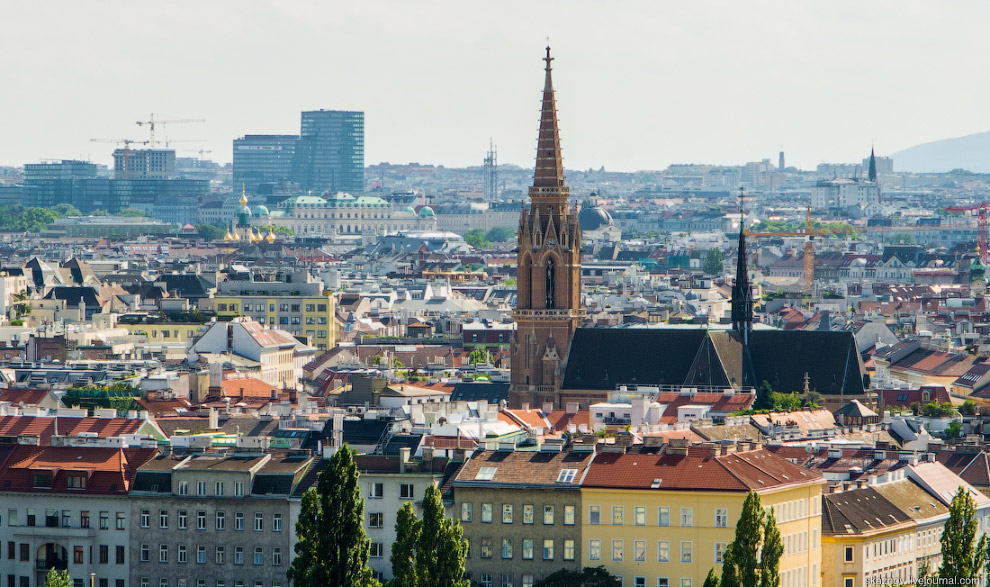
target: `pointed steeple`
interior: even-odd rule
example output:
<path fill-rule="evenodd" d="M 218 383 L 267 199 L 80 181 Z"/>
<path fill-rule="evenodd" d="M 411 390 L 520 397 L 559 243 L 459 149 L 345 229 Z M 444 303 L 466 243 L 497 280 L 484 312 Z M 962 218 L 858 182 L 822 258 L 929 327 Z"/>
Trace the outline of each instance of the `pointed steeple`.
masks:
<path fill-rule="evenodd" d="M 540 126 L 533 188 L 561 187 L 564 185 L 564 171 L 563 167 L 555 101 L 555 96 L 552 84 L 550 46 L 546 50 L 545 82 L 543 93 Z"/>
<path fill-rule="evenodd" d="M 869 162 L 868 173 L 868 180 L 875 183 L 877 179 L 876 164 L 874 149 L 871 145 L 871 153 Z"/>
<path fill-rule="evenodd" d="M 748 343 L 748 335 L 752 328 L 753 316 L 753 306 L 752 291 L 748 277 L 747 256 L 745 238 L 745 219 L 743 209 L 743 191 L 740 187 L 740 227 L 738 248 L 736 278 L 732 288 L 731 305 L 731 316 L 732 328 L 741 334 L 745 343 Z"/>

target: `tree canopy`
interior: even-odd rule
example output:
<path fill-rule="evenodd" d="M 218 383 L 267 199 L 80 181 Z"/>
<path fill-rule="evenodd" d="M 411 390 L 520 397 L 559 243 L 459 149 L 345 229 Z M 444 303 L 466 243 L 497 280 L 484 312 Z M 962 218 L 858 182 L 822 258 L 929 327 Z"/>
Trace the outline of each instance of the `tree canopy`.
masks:
<path fill-rule="evenodd" d="M 464 239 L 467 244 L 475 248 L 488 248 L 492 245 L 486 238 L 484 230 L 479 229 L 474 229 L 467 231 L 464 235 Z"/>
<path fill-rule="evenodd" d="M 718 584 L 722 587 L 776 587 L 779 583 L 779 564 L 783 551 L 783 543 L 772 512 L 768 515 L 764 512 L 759 495 L 754 491 L 750 491 L 745 500 L 735 531 L 734 539 L 728 546 L 723 558 L 722 575 Z M 709 585 L 709 581 L 715 573 L 712 568 L 704 585 Z"/>
<path fill-rule="evenodd" d="M 487 240 L 493 242 L 507 242 L 516 238 L 516 230 L 510 227 L 502 226 L 497 226 L 488 231 L 484 238 Z"/>
<path fill-rule="evenodd" d="M 723 255 L 721 249 L 717 247 L 713 247 L 708 250 L 704 263 L 703 269 L 706 274 L 715 276 L 723 274 L 724 264 Z"/>
<path fill-rule="evenodd" d="M 957 584 L 977 584 L 973 582 L 963 582 L 962 579 L 973 580 L 978 579 L 988 562 L 988 541 L 986 536 L 981 536 L 977 544 L 976 537 L 977 527 L 975 502 L 965 487 L 959 487 L 949 507 L 949 518 L 945 524 L 941 539 L 941 548 L 942 562 L 938 570 L 938 579 L 953 581 Z"/>
<path fill-rule="evenodd" d="M 611 575 L 603 565 L 596 567 L 586 567 L 579 571 L 560 570 L 535 583 L 533 587 L 621 587 L 622 583 L 617 577 Z"/>
<path fill-rule="evenodd" d="M 58 570 L 54 568 L 50 569 L 45 578 L 44 587 L 73 587 L 73 581 L 68 571 L 69 570 Z"/>

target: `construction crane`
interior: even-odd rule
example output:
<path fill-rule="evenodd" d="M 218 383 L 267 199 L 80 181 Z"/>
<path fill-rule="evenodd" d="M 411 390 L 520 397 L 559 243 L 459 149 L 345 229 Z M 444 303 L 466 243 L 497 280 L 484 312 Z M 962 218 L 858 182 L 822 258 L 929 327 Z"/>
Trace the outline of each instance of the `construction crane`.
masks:
<path fill-rule="evenodd" d="M 750 232 L 747 228 L 744 232 L 747 237 L 772 237 L 795 236 L 802 236 L 807 238 L 804 248 L 804 291 L 809 294 L 812 293 L 814 280 L 814 266 L 815 252 L 813 239 L 817 236 L 827 236 L 834 233 L 826 231 L 815 231 L 811 216 L 810 207 L 808 207 L 806 215 L 805 226 L 805 230 L 794 232 Z"/>
<path fill-rule="evenodd" d="M 990 203 L 985 201 L 978 204 L 945 207 L 945 211 L 950 212 L 963 212 L 972 211 L 977 218 L 978 224 L 978 234 L 977 234 L 979 254 L 982 263 L 985 265 L 988 260 L 988 253 L 987 249 L 988 241 L 988 219 L 987 212 L 990 207 Z"/>
<path fill-rule="evenodd" d="M 212 151 L 208 149 L 201 149 L 197 150 L 191 149 L 186 149 L 186 151 L 197 153 L 198 153 L 200 157 L 200 161 L 204 161 L 205 159 L 204 155 L 208 153 L 212 153 Z"/>
<path fill-rule="evenodd" d="M 149 130 L 149 140 L 148 142 L 151 148 L 154 148 L 156 144 L 155 135 L 155 131 L 156 125 L 162 125 L 186 123 L 195 123 L 206 122 L 205 119 L 184 119 L 162 120 L 155 120 L 153 112 L 147 121 L 138 121 L 135 123 L 139 126 L 148 126 Z"/>
<path fill-rule="evenodd" d="M 91 139 L 90 142 L 113 143 L 118 145 L 123 144 L 124 148 L 123 168 L 122 168 L 124 180 L 130 177 L 128 172 L 130 155 L 131 150 L 130 147 L 131 144 L 147 145 L 150 141 L 140 141 L 128 139 Z"/>

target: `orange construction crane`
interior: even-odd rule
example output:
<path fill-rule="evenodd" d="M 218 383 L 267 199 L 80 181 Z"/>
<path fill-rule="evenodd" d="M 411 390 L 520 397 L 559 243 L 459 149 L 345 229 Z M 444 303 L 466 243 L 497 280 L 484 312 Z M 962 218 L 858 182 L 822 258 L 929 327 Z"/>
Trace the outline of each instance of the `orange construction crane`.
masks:
<path fill-rule="evenodd" d="M 161 125 L 185 123 L 195 123 L 206 122 L 205 119 L 184 119 L 162 120 L 155 120 L 153 112 L 147 121 L 138 121 L 135 123 L 139 126 L 148 126 L 149 130 L 149 140 L 148 142 L 151 148 L 154 148 L 156 144 L 155 135 L 155 131 L 156 125 Z"/>
<path fill-rule="evenodd" d="M 149 143 L 149 141 L 139 141 L 128 139 L 91 139 L 91 142 L 112 143 L 120 145 L 120 144 L 124 144 L 123 173 L 123 178 L 125 179 L 129 178 L 128 170 L 130 155 L 130 144 L 136 144 L 145 145 Z"/>
<path fill-rule="evenodd" d="M 827 231 L 816 231 L 814 228 L 809 207 L 808 206 L 805 223 L 805 230 L 796 232 L 751 232 L 747 229 L 744 234 L 748 237 L 770 237 L 793 236 L 802 236 L 807 237 L 804 248 L 804 291 L 809 294 L 812 293 L 814 280 L 814 261 L 815 255 L 813 239 L 817 236 L 826 236 L 834 233 Z"/>

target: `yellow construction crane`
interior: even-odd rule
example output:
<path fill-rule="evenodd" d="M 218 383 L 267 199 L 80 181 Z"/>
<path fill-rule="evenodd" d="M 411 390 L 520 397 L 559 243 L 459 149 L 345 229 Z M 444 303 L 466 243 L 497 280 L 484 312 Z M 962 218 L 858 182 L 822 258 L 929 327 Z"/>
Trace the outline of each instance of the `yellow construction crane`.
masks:
<path fill-rule="evenodd" d="M 184 119 L 162 120 L 156 120 L 153 113 L 152 113 L 147 121 L 138 121 L 135 123 L 139 126 L 147 126 L 149 129 L 149 140 L 148 142 L 151 148 L 154 148 L 156 144 L 155 135 L 155 131 L 156 125 L 162 125 L 186 123 L 195 123 L 206 122 L 205 119 Z"/>
<path fill-rule="evenodd" d="M 751 232 L 747 229 L 744 234 L 748 237 L 770 237 L 793 236 L 803 236 L 807 237 L 804 248 L 804 291 L 808 294 L 812 294 L 814 279 L 814 263 L 815 253 L 813 240 L 815 236 L 826 236 L 834 233 L 826 231 L 817 231 L 814 229 L 809 206 L 807 210 L 804 231 L 790 232 Z"/>
<path fill-rule="evenodd" d="M 123 178 L 125 179 L 129 178 L 128 167 L 129 169 L 130 150 L 131 152 L 130 145 L 135 144 L 144 145 L 149 144 L 149 141 L 139 141 L 128 139 L 91 139 L 90 142 L 113 143 L 118 145 L 123 144 L 124 146 L 124 154 L 122 172 L 123 170 Z"/>

